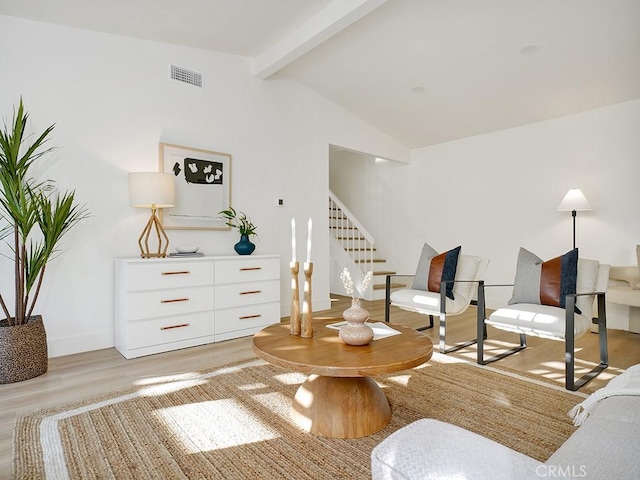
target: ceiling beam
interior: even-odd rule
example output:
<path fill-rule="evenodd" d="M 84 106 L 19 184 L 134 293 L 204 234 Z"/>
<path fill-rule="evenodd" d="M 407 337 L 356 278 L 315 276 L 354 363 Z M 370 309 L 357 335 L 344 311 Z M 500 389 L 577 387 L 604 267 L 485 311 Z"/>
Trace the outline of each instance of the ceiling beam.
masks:
<path fill-rule="evenodd" d="M 253 58 L 253 75 L 262 79 L 266 79 L 315 47 L 385 3 L 388 0 L 333 0 L 327 7 L 317 14 L 296 30 L 261 54 Z"/>

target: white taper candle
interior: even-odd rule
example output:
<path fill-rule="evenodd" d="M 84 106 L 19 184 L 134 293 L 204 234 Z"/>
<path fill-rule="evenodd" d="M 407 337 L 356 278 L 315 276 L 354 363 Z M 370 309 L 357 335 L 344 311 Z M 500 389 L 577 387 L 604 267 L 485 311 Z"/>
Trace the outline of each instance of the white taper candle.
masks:
<path fill-rule="evenodd" d="M 307 263 L 311 263 L 311 255 L 312 233 L 312 221 L 310 217 L 308 221 L 307 243 L 307 257 L 306 261 Z"/>
<path fill-rule="evenodd" d="M 291 223 L 291 230 L 292 234 L 291 243 L 292 254 L 291 259 L 292 263 L 296 263 L 296 241 L 295 222 L 295 218 L 292 218 Z"/>

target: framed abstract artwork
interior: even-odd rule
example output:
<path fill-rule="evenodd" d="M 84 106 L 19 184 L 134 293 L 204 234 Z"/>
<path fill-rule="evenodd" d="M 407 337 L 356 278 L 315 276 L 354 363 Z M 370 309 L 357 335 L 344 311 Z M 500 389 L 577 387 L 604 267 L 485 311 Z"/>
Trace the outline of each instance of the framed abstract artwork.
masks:
<path fill-rule="evenodd" d="M 165 229 L 208 230 L 226 230 L 231 228 L 226 225 L 225 219 L 219 217 L 218 212 L 229 208 L 231 200 L 231 162 L 232 156 L 229 154 L 164 143 L 159 143 L 159 168 L 161 172 L 173 173 L 175 179 L 176 203 L 174 207 L 161 209 L 162 222 Z"/>

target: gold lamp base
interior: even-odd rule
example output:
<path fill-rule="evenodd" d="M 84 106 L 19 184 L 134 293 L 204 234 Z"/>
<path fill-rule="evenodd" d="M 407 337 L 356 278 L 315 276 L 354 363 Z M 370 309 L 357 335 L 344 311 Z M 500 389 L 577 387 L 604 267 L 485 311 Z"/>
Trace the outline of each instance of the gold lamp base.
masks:
<path fill-rule="evenodd" d="M 169 243 L 169 239 L 156 214 L 156 208 L 154 204 L 151 208 L 151 216 L 140 236 L 138 242 L 142 258 L 165 258 Z M 152 253 L 149 248 L 149 238 L 153 230 L 155 233 L 158 243 L 157 252 Z"/>

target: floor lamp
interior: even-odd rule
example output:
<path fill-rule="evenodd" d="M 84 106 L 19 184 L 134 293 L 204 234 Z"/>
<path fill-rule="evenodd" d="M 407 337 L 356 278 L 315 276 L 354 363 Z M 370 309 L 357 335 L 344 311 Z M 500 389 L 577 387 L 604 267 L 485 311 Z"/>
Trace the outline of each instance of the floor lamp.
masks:
<path fill-rule="evenodd" d="M 573 227 L 573 248 L 576 249 L 576 211 L 590 211 L 592 208 L 588 200 L 580 189 L 570 189 L 565 196 L 559 205 L 557 211 L 572 211 Z"/>
<path fill-rule="evenodd" d="M 156 214 L 157 208 L 166 208 L 175 206 L 175 183 L 173 174 L 156 172 L 136 172 L 129 174 L 129 191 L 131 207 L 151 208 L 151 215 L 139 238 L 138 242 L 142 258 L 165 258 L 169 242 L 168 237 Z M 157 251 L 151 252 L 149 248 L 149 238 L 153 231 L 157 239 Z"/>

